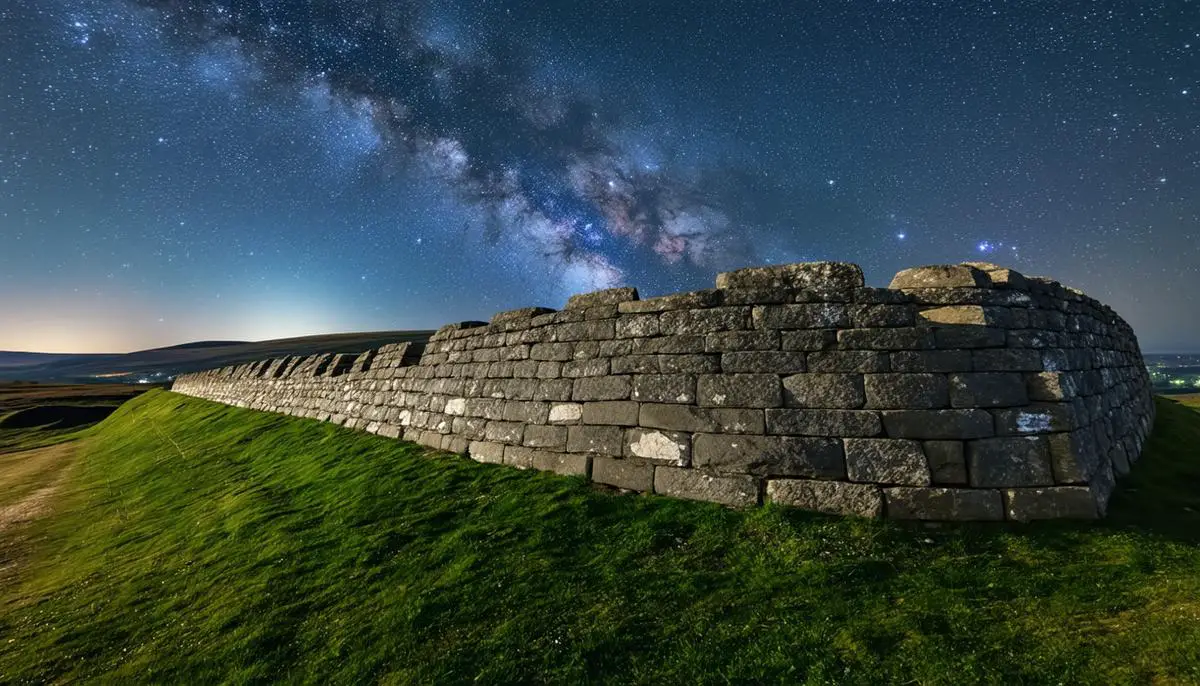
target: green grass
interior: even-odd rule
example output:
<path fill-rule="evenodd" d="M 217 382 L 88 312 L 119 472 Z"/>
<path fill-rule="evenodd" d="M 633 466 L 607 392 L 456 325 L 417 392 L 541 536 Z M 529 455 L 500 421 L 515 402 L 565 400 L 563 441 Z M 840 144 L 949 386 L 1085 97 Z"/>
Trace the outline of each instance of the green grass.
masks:
<path fill-rule="evenodd" d="M 1195 683 L 1200 677 L 1200 413 L 1160 399 L 1159 422 L 1146 454 L 1114 499 L 1109 518 L 1099 523 L 926 526 L 827 517 L 771 507 L 738 512 L 707 504 L 598 492 L 579 480 L 485 465 L 310 421 L 249 412 L 158 391 L 137 398 L 86 435 L 53 514 L 34 524 L 14 582 L 0 588 L 0 682 L 57 681 L 392 683 L 620 681 L 642 683 Z"/>

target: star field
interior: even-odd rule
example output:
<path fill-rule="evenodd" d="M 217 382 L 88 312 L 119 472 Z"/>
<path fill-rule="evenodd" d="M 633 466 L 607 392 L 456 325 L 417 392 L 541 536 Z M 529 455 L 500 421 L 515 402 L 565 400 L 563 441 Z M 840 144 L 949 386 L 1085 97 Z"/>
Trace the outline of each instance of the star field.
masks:
<path fill-rule="evenodd" d="M 527 305 L 560 306 L 572 292 L 629 284 L 651 294 L 711 286 L 716 271 L 747 265 L 826 259 L 858 262 L 877 286 L 902 267 L 981 258 L 1056 278 L 1112 305 L 1135 327 L 1145 351 L 1200 351 L 1200 4 L 1193 2 L 688 2 L 472 3 L 246 0 L 16 0 L 0 6 L 0 293 L 0 349 L 118 351 L 204 339 L 256 339 L 337 331 L 430 327 Z"/>

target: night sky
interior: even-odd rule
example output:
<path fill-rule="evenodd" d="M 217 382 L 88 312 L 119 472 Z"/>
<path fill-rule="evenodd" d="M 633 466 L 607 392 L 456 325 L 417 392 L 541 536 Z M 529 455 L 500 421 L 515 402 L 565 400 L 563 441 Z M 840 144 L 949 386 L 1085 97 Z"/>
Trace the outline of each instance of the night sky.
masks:
<path fill-rule="evenodd" d="M 385 0 L 142 0 L 5 0 L 0 7 L 0 350 L 121 351 L 206 339 L 259 339 L 338 331 L 427 328 L 528 305 L 561 306 L 572 292 L 635 284 L 645 296 L 710 286 L 717 271 L 749 265 L 830 259 L 857 262 L 876 286 L 909 265 L 985 259 L 1073 285 L 1116 308 L 1136 329 L 1144 351 L 1200 351 L 1200 2 L 759 2 L 728 0 L 433 3 Z"/>

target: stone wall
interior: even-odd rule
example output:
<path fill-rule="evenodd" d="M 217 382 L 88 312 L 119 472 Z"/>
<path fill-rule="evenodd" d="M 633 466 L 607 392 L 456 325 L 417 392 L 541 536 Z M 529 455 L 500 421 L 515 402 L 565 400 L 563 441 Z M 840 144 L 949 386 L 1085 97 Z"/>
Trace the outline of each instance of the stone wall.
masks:
<path fill-rule="evenodd" d="M 573 296 L 562 311 L 530 308 L 497 314 L 490 323 L 466 322 L 441 327 L 426 344 L 396 344 L 354 356 L 332 354 L 268 360 L 179 377 L 174 391 L 244 407 L 308 417 L 468 455 L 477 461 L 581 475 L 614 487 L 741 506 L 770 501 L 826 512 L 913 519 L 978 520 L 1097 517 L 1103 515 L 1115 478 L 1130 470 L 1152 425 L 1154 408 L 1147 373 L 1132 329 L 1109 308 L 1061 284 L 985 263 L 921 267 L 898 273 L 887 289 L 866 287 L 859 266 L 841 263 L 812 263 L 738 270 L 717 276 L 717 288 L 640 300 L 632 287 Z"/>

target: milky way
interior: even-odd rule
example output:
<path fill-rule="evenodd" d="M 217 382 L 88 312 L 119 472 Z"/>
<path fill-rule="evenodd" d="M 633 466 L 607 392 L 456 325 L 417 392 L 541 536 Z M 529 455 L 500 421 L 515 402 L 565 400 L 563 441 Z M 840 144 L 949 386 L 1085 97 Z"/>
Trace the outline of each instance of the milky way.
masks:
<path fill-rule="evenodd" d="M 30 324 L 0 338 L 3 347 L 135 347 L 194 338 L 275 336 L 328 330 L 428 326 L 530 304 L 559 305 L 571 292 L 631 283 L 650 293 L 708 286 L 718 270 L 751 264 L 820 259 L 859 261 L 876 284 L 906 265 L 980 258 L 1059 278 L 1119 307 L 1152 349 L 1200 348 L 1200 297 L 1188 285 L 1200 267 L 1200 118 L 1200 13 L 1190 3 L 981 3 L 944 9 L 925 3 L 622 2 L 505 3 L 74 0 L 17 0 L 0 10 L 0 222 L 8 247 L 0 257 L 0 287 L 25 295 L 0 305 L 0 316 Z"/>

